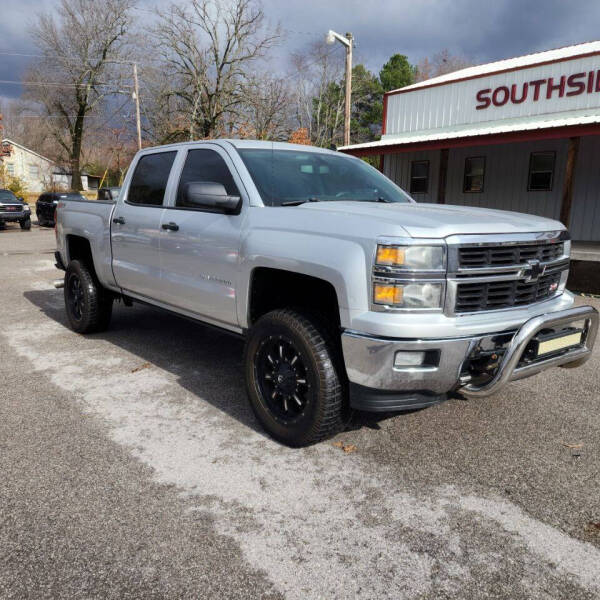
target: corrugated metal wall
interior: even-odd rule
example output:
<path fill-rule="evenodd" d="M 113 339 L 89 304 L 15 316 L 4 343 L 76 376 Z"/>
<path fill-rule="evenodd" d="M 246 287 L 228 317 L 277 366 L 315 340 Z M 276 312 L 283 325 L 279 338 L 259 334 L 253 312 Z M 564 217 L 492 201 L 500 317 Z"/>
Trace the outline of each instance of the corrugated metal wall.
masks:
<path fill-rule="evenodd" d="M 384 173 L 391 179 L 406 191 L 410 191 L 410 183 L 411 161 L 429 160 L 429 186 L 426 194 L 413 194 L 414 199 L 420 202 L 437 202 L 438 184 L 438 178 L 440 155 L 439 151 L 423 151 L 421 152 L 410 152 L 394 155 L 385 155 L 384 160 Z"/>
<path fill-rule="evenodd" d="M 568 142 L 564 139 L 451 149 L 449 153 L 446 195 L 446 204 L 476 206 L 529 213 L 559 220 Z M 574 240 L 600 241 L 600 136 L 581 137 L 578 160 L 576 167 L 573 205 L 570 230 Z M 429 193 L 413 195 L 418 202 L 436 202 L 438 181 L 440 150 L 386 155 L 384 162 L 384 173 L 404 189 L 409 190 L 410 164 L 413 160 L 430 160 L 430 182 Z M 535 151 L 556 151 L 556 163 L 552 190 L 548 192 L 527 191 L 530 153 Z M 484 189 L 483 193 L 464 193 L 463 188 L 465 157 L 486 156 Z"/>
<path fill-rule="evenodd" d="M 574 197 L 571 215 L 570 229 L 574 238 L 583 241 L 600 241 L 600 136 L 581 137 L 575 176 Z"/>
<path fill-rule="evenodd" d="M 453 204 L 477 206 L 528 213 L 558 219 L 560 215 L 560 209 L 567 150 L 567 140 L 545 140 L 543 141 L 470 148 L 451 149 L 449 155 L 446 203 Z M 550 192 L 527 191 L 530 154 L 539 151 L 556 151 L 556 157 L 553 186 Z M 486 156 L 486 166 L 483 193 L 463 193 L 463 181 L 465 158 L 471 156 Z"/>

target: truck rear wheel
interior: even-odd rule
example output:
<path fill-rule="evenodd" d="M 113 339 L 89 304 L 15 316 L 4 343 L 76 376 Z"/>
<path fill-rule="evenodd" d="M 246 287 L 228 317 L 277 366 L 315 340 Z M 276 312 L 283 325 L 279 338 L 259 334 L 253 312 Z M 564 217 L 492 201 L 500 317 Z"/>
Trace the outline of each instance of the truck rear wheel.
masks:
<path fill-rule="evenodd" d="M 327 438 L 341 430 L 343 423 L 343 379 L 335 342 L 318 320 L 290 309 L 274 310 L 261 317 L 249 332 L 244 355 L 246 383 L 249 400 L 255 415 L 269 434 L 278 441 L 293 447 L 307 446 Z"/>
<path fill-rule="evenodd" d="M 94 274 L 86 264 L 77 260 L 72 260 L 66 270 L 65 276 L 64 295 L 66 311 L 71 328 L 78 333 L 91 333 L 105 330 L 109 327 L 112 311 L 113 297 L 101 285 Z"/>

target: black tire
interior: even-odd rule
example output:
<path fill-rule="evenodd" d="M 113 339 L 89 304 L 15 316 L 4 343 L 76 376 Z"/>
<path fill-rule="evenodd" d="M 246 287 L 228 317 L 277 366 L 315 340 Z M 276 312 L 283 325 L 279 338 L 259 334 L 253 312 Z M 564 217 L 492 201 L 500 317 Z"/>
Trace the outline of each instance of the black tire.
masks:
<path fill-rule="evenodd" d="M 19 222 L 22 230 L 30 230 L 31 228 L 31 220 L 28 216 L 27 218 Z"/>
<path fill-rule="evenodd" d="M 45 226 L 45 222 L 43 218 L 41 218 L 39 214 L 37 214 L 38 224 L 39 227 L 43 227 Z"/>
<path fill-rule="evenodd" d="M 79 333 L 92 333 L 106 330 L 109 326 L 112 313 L 113 298 L 111 294 L 104 289 L 98 281 L 93 271 L 84 263 L 74 259 L 69 264 L 66 270 L 64 284 L 64 295 L 66 312 L 71 329 Z"/>
<path fill-rule="evenodd" d="M 343 428 L 344 386 L 344 374 L 339 359 L 339 343 L 316 318 L 290 309 L 274 310 L 261 317 L 249 332 L 244 353 L 245 374 L 247 391 L 251 406 L 257 418 L 269 434 L 278 441 L 292 447 L 301 447 L 316 443 L 334 435 Z"/>

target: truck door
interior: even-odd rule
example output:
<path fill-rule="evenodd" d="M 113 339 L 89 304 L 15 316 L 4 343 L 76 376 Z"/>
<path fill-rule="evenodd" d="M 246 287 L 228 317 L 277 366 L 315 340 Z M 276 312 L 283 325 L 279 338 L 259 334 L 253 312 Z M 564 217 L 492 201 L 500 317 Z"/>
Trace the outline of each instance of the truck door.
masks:
<path fill-rule="evenodd" d="M 113 259 L 113 271 L 117 284 L 125 290 L 154 300 L 159 287 L 160 271 L 159 245 L 161 234 L 161 220 L 172 167 L 177 151 L 159 152 L 144 155 L 138 160 L 125 197 L 119 200 L 113 213 L 111 227 L 111 236 Z"/>
<path fill-rule="evenodd" d="M 162 223 L 160 250 L 162 275 L 161 284 L 161 294 L 164 301 L 181 309 L 192 312 L 216 324 L 238 326 L 236 307 L 236 279 L 238 271 L 241 224 L 244 212 L 238 215 L 225 214 L 187 205 L 183 193 L 183 185 L 192 182 L 220 182 L 230 196 L 240 196 L 241 182 L 226 152 L 217 146 L 205 146 L 187 150 L 176 192 L 173 206 L 164 211 Z"/>

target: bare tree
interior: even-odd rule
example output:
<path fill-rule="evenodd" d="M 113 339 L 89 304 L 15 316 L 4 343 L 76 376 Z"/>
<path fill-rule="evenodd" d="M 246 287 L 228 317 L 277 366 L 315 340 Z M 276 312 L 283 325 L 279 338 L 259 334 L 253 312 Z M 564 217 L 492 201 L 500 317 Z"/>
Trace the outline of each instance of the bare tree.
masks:
<path fill-rule="evenodd" d="M 60 161 L 62 151 L 58 149 L 47 123 L 49 119 L 44 116 L 39 105 L 22 99 L 15 99 L 6 103 L 4 110 L 5 122 L 5 137 L 22 144 L 55 161 Z"/>
<path fill-rule="evenodd" d="M 166 109 L 170 120 L 170 139 L 190 139 L 215 137 L 222 133 L 227 121 L 236 115 L 245 98 L 244 91 L 251 68 L 256 60 L 264 56 L 265 52 L 275 44 L 279 36 L 278 32 L 266 32 L 264 13 L 255 0 L 189 0 L 182 4 L 172 4 L 168 10 L 160 13 L 161 19 L 154 33 L 157 47 L 161 49 L 161 78 L 168 83 L 159 84 L 158 96 L 153 100 Z"/>
<path fill-rule="evenodd" d="M 422 81 L 462 69 L 473 65 L 471 61 L 461 56 L 455 55 L 451 55 L 448 49 L 444 49 L 436 54 L 430 59 L 426 58 L 422 59 L 417 65 L 416 72 L 416 81 Z"/>
<path fill-rule="evenodd" d="M 119 91 L 121 83 L 120 78 L 122 68 L 119 64 L 130 25 L 130 12 L 136 0 L 103 0 L 99 3 L 88 0 L 61 0 L 56 10 L 58 18 L 46 13 L 40 14 L 31 31 L 43 57 L 26 75 L 27 98 L 43 107 L 42 112 L 47 118 L 47 123 L 53 137 L 64 152 L 72 174 L 72 189 L 81 190 L 82 152 L 83 142 L 87 127 L 87 119 L 102 103 L 110 95 Z"/>
<path fill-rule="evenodd" d="M 341 85 L 344 75 L 344 58 L 342 53 L 336 52 L 337 47 L 331 48 L 320 41 L 310 45 L 304 52 L 293 54 L 291 59 L 293 72 L 291 76 L 295 79 L 295 115 L 297 127 L 307 129 L 311 142 L 318 146 L 327 146 L 341 142 L 343 134 L 344 104 L 344 95 Z"/>
<path fill-rule="evenodd" d="M 243 99 L 240 107 L 233 116 L 230 127 L 230 134 L 250 138 L 265 140 L 286 140 L 289 136 L 292 126 L 290 117 L 291 93 L 286 81 L 283 79 L 267 75 L 256 75 L 248 78 L 243 87 Z"/>

